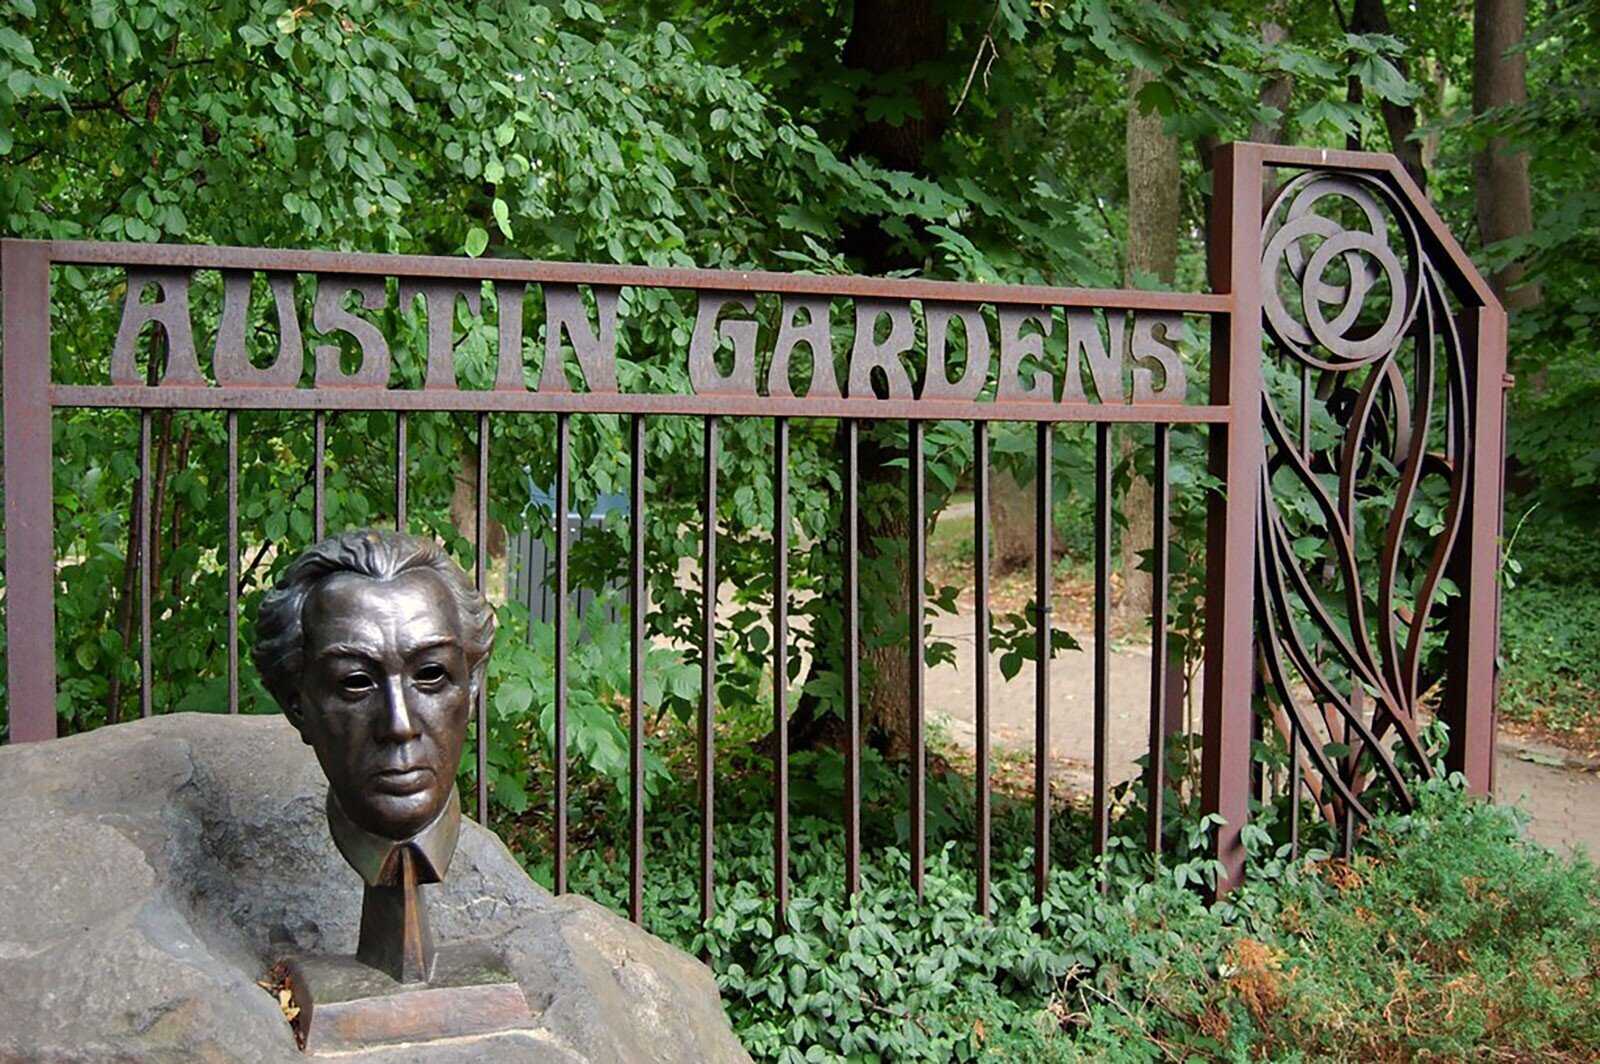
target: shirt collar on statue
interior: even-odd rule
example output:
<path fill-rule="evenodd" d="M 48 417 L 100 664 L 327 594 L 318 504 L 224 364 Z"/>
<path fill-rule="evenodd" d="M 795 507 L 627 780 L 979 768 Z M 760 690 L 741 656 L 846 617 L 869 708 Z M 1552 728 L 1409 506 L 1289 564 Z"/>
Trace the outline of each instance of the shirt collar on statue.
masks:
<path fill-rule="evenodd" d="M 430 823 L 409 838 L 396 840 L 373 834 L 354 823 L 339 805 L 331 789 L 328 793 L 326 811 L 331 835 L 339 851 L 369 886 L 395 885 L 398 877 L 401 851 L 409 847 L 417 861 L 419 883 L 436 883 L 443 879 L 457 846 L 460 824 L 460 801 L 457 789 L 452 787 L 446 806 Z"/>

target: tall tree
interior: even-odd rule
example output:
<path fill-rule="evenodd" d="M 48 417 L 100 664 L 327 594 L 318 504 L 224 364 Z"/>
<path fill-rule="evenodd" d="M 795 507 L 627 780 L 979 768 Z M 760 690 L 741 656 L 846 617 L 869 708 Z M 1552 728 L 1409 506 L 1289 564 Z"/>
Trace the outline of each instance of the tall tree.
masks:
<path fill-rule="evenodd" d="M 1140 93 L 1156 79 L 1153 73 L 1137 65 L 1129 74 L 1125 143 L 1127 179 L 1128 227 L 1126 268 L 1128 284 L 1142 287 L 1152 280 L 1164 287 L 1171 287 L 1176 278 L 1181 215 L 1179 146 L 1177 138 L 1166 133 L 1160 112 L 1141 103 Z M 1117 610 L 1127 616 L 1144 615 L 1150 607 L 1152 591 L 1150 574 L 1140 568 L 1140 555 L 1151 547 L 1152 485 L 1135 472 L 1124 497 L 1123 512 L 1126 522 L 1122 537 L 1121 565 L 1123 592 Z M 1136 443 L 1126 430 L 1121 435 L 1123 456 L 1132 457 Z"/>
<path fill-rule="evenodd" d="M 1423 142 L 1415 136 L 1417 125 L 1416 106 L 1405 96 L 1381 95 L 1380 109 L 1389 139 L 1390 151 L 1399 159 L 1409 175 L 1419 188 L 1426 189 L 1427 177 L 1423 159 Z M 1350 26 L 1351 33 L 1393 35 L 1393 30 L 1383 0 L 1355 0 Z M 1410 81 L 1410 63 L 1403 54 L 1392 60 L 1401 77 Z"/>
<path fill-rule="evenodd" d="M 1526 58 L 1520 47 L 1526 28 L 1526 0 L 1477 0 L 1474 11 L 1473 112 L 1479 118 L 1526 103 Z M 1500 130 L 1491 135 L 1474 160 L 1475 195 L 1480 234 L 1485 247 L 1529 234 L 1533 228 L 1531 185 L 1528 154 Z M 1522 284 L 1526 266 L 1522 261 L 1509 261 L 1491 275 L 1491 283 L 1509 310 L 1530 308 L 1540 303 L 1541 293 L 1537 283 Z"/>

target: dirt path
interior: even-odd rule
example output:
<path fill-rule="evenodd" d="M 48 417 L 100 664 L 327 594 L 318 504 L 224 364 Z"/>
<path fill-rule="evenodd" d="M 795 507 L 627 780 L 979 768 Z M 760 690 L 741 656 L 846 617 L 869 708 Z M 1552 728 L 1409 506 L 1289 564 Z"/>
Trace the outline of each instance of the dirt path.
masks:
<path fill-rule="evenodd" d="M 1496 759 L 1497 800 L 1517 804 L 1529 815 L 1528 836 L 1550 847 L 1579 847 L 1600 856 L 1600 765 L 1585 765 L 1558 748 L 1503 736 Z M 1072 786 L 1087 789 L 1092 779 L 1093 705 L 1093 641 L 1079 634 L 1082 650 L 1060 654 L 1051 665 L 1051 755 L 1058 774 Z M 1110 663 L 1109 756 L 1112 782 L 1130 778 L 1136 770 L 1135 761 L 1147 748 L 1150 660 L 1149 647 L 1130 640 L 1114 645 Z M 975 635 L 971 616 L 941 616 L 934 622 L 934 635 L 956 645 L 956 666 L 931 671 L 927 684 L 929 717 L 967 751 L 974 748 Z M 1031 662 L 1011 681 L 1004 680 L 995 658 L 989 662 L 993 748 L 1031 756 L 1034 748 L 1035 709 L 1034 672 Z"/>

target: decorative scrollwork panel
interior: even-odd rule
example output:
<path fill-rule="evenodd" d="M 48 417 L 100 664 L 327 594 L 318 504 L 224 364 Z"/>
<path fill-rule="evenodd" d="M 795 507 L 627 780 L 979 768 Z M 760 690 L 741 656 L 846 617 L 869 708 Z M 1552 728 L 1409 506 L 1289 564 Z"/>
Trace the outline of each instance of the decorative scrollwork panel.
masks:
<path fill-rule="evenodd" d="M 1401 806 L 1411 806 L 1402 758 L 1424 775 L 1430 770 L 1419 727 L 1442 664 L 1446 567 L 1463 525 L 1470 441 L 1468 370 L 1453 294 L 1427 253 L 1411 209 L 1382 179 L 1363 174 L 1307 172 L 1291 178 L 1275 194 L 1265 220 L 1262 280 L 1267 346 L 1263 402 L 1266 448 L 1258 529 L 1257 598 L 1263 681 L 1280 727 L 1297 737 L 1325 815 L 1370 817 L 1369 784 L 1381 779 Z"/>

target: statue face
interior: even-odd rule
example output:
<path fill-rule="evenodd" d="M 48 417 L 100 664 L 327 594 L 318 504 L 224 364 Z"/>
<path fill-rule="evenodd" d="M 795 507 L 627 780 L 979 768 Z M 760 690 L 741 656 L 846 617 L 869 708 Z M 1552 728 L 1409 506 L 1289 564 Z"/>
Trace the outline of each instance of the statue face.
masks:
<path fill-rule="evenodd" d="M 387 581 L 342 572 L 324 579 L 305 600 L 302 614 L 304 671 L 300 681 L 300 730 L 314 750 L 342 810 L 359 826 L 380 836 L 399 840 L 415 834 L 443 810 L 453 787 L 471 706 L 471 677 L 454 600 L 443 580 L 433 572 L 413 569 Z"/>

